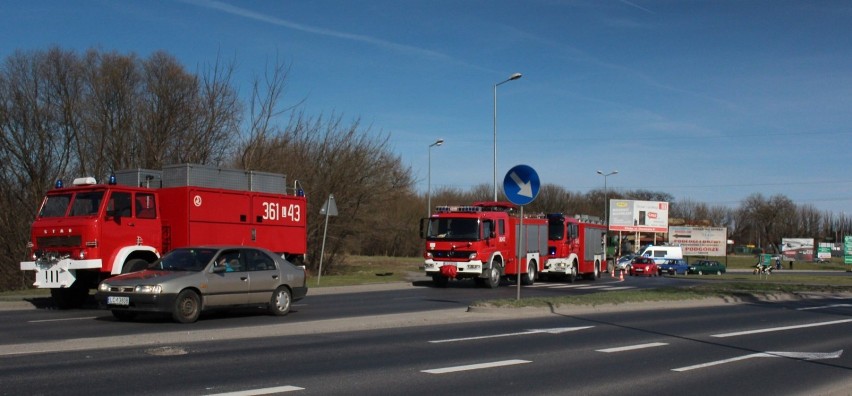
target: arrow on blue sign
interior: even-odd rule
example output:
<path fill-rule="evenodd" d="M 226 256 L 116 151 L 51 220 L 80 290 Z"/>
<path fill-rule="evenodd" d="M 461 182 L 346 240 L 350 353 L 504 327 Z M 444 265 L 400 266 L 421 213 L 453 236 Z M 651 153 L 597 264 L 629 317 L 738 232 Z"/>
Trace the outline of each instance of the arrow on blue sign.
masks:
<path fill-rule="evenodd" d="M 519 195 L 532 198 L 533 194 L 531 184 L 531 182 L 529 181 L 524 182 L 516 172 L 512 171 L 509 176 L 516 183 L 519 188 L 518 196 Z"/>

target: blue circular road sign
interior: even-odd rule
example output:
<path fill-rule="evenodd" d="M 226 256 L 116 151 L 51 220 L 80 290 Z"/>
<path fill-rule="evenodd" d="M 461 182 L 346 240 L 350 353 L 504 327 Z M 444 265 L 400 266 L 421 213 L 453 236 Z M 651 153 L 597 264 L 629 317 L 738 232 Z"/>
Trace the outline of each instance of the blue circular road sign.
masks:
<path fill-rule="evenodd" d="M 509 201 L 517 205 L 525 205 L 533 201 L 537 195 L 540 188 L 540 182 L 539 177 L 534 169 L 527 165 L 517 165 L 508 171 L 504 179 L 503 186 L 503 190 Z"/>

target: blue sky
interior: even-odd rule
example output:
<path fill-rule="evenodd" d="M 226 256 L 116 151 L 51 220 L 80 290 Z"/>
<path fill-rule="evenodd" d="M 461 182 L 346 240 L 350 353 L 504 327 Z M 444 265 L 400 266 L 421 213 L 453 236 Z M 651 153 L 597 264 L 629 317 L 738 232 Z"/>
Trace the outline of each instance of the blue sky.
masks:
<path fill-rule="evenodd" d="M 308 114 L 342 114 L 345 120 L 359 119 L 376 134 L 390 136 L 390 146 L 414 172 L 419 191 L 426 191 L 429 144 L 442 137 L 446 144 L 431 149 L 432 190 L 445 186 L 464 189 L 493 181 L 493 86 L 517 71 L 524 77 L 498 86 L 498 184 L 510 167 L 522 163 L 534 168 L 542 181 L 580 192 L 603 187 L 604 180 L 595 170 L 620 172 L 607 179 L 608 188 L 665 191 L 678 198 L 732 207 L 751 194 L 784 194 L 798 204 L 810 204 L 819 209 L 852 214 L 852 177 L 849 173 L 852 120 L 852 1 L 720 0 L 552 0 L 202 1 L 28 1 L 0 2 L 0 54 L 4 59 L 15 50 L 43 50 L 53 45 L 82 51 L 93 47 L 144 56 L 164 49 L 193 71 L 220 58 L 237 61 L 236 83 L 247 96 L 250 80 L 279 59 L 291 65 L 286 103 L 303 101 Z"/>

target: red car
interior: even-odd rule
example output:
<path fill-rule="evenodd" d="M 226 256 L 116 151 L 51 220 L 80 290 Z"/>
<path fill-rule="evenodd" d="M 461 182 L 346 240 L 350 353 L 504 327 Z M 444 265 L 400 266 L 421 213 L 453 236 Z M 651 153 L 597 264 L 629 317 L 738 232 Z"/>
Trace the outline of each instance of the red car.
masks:
<path fill-rule="evenodd" d="M 641 275 L 654 276 L 658 276 L 659 272 L 657 265 L 653 259 L 646 257 L 635 257 L 630 264 L 629 273 L 632 276 Z"/>

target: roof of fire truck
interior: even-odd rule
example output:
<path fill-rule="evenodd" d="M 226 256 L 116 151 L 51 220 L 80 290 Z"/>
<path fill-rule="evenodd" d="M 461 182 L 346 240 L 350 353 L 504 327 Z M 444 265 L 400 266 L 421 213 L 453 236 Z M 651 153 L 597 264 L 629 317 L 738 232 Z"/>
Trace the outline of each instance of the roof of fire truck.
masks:
<path fill-rule="evenodd" d="M 466 212 L 470 213 L 491 211 L 492 212 L 510 212 L 516 209 L 518 206 L 508 202 L 490 201 L 479 201 L 474 203 L 471 205 L 448 205 L 436 206 L 435 210 L 439 213 L 456 212 Z"/>

